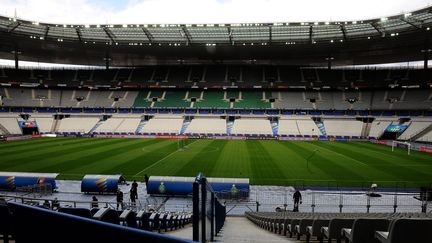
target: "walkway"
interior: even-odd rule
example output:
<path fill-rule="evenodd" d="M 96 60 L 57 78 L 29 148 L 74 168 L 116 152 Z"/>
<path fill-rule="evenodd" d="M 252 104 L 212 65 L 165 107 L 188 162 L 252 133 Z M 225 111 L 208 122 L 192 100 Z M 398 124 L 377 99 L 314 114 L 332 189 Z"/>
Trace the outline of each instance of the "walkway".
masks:
<path fill-rule="evenodd" d="M 296 242 L 297 241 L 292 241 L 287 238 L 267 231 L 260 228 L 255 225 L 245 217 L 227 217 L 225 224 L 223 228 L 218 237 L 216 237 L 216 242 L 233 243 L 277 243 L 281 242 L 288 243 Z M 188 226 L 187 228 L 180 230 L 171 232 L 168 234 L 182 238 L 191 239 L 192 235 L 192 227 Z"/>

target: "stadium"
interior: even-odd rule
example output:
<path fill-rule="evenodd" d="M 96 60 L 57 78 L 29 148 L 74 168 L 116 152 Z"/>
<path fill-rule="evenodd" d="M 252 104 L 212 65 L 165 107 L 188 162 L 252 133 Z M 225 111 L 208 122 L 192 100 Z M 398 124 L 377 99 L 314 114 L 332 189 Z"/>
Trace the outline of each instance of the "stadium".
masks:
<path fill-rule="evenodd" d="M 66 2 L 63 10 L 55 3 L 59 10 L 56 19 L 32 13 L 32 1 L 12 4 L 5 0 L 5 7 L 15 7 L 13 15 L 0 13 L 0 238 L 4 242 L 114 241 L 125 242 L 262 242 L 266 241 L 279 242 L 432 242 L 432 235 L 428 230 L 432 225 L 432 74 L 429 61 L 432 57 L 432 8 L 424 0 L 412 5 L 410 12 L 399 9 L 383 16 L 370 16 L 365 8 L 353 17 L 336 8 L 330 17 L 314 15 L 308 21 L 292 11 L 293 20 L 273 8 L 274 21 L 263 20 L 259 14 L 243 20 L 226 13 L 226 19 L 213 19 L 208 9 L 208 19 L 195 19 L 189 14 L 179 14 L 184 6 L 202 5 L 187 0 L 177 16 L 138 15 L 139 6 L 152 9 L 143 0 L 128 4 L 128 13 L 115 1 L 110 1 L 112 14 L 105 22 L 94 14 L 99 5 L 83 0 L 82 13 Z M 74 12 L 84 20 L 62 16 L 61 11 Z M 249 3 L 264 10 L 273 4 L 273 0 L 266 3 Z M 229 3 L 222 1 L 216 6 L 235 6 L 236 0 Z M 16 7 L 28 10 L 24 16 L 17 15 Z M 340 21 L 327 20 L 343 16 Z"/>

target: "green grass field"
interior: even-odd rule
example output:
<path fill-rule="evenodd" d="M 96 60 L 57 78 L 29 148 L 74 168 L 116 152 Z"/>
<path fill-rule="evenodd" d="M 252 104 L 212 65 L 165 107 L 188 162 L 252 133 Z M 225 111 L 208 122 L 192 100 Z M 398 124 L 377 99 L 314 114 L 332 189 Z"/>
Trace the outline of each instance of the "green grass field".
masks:
<path fill-rule="evenodd" d="M 154 139 L 118 139 L 96 138 L 41 138 L 23 141 L 4 142 L 0 143 L 0 171 L 29 172 L 59 172 L 61 179 L 81 179 L 84 174 L 113 174 L 122 173 L 128 179 L 142 180 L 144 174 L 171 176 L 195 176 L 199 171 L 210 177 L 229 177 L 250 178 L 252 184 L 265 185 L 305 185 L 328 186 L 368 186 L 373 182 L 381 186 L 392 187 L 428 185 L 432 184 L 432 155 L 412 151 L 408 156 L 406 150 L 401 149 L 391 152 L 391 148 L 366 142 L 315 142 L 255 140 L 241 141 L 229 140 L 188 140 L 185 150 L 178 150 L 178 140 Z"/>

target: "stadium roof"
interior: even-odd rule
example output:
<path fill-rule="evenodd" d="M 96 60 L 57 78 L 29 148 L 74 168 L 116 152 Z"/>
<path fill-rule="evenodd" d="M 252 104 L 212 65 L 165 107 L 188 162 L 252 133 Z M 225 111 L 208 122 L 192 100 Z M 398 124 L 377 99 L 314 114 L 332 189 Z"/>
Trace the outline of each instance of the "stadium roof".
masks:
<path fill-rule="evenodd" d="M 208 46 L 221 45 L 259 45 L 282 44 L 288 45 L 297 44 L 312 44 L 341 42 L 349 40 L 378 38 L 398 36 L 400 34 L 421 29 L 428 30 L 432 27 L 432 8 L 426 8 L 421 10 L 385 18 L 346 22 L 321 22 L 269 23 L 223 24 L 147 24 L 99 25 L 70 25 L 43 23 L 12 18 L 0 17 L 0 31 L 37 40 L 52 40 L 60 42 L 80 42 L 84 44 L 129 45 L 171 45 L 175 46 L 194 45 L 204 45 Z"/>
<path fill-rule="evenodd" d="M 0 17 L 0 59 L 13 59 L 19 56 L 19 60 L 26 61 L 86 65 L 103 65 L 108 61 L 111 66 L 125 66 L 195 64 L 268 64 L 310 66 L 324 66 L 330 61 L 335 65 L 355 65 L 400 62 L 418 61 L 428 57 L 432 50 L 429 39 L 432 39 L 432 7 L 384 18 L 346 22 L 316 22 L 221 24 L 135 24 L 113 25 L 65 25 L 37 22 L 5 17 Z"/>

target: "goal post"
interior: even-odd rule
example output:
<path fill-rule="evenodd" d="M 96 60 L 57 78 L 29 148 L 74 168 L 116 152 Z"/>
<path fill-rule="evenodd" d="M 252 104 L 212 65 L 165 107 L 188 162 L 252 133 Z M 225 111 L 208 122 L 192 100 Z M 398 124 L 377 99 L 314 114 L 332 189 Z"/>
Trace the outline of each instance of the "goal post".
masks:
<path fill-rule="evenodd" d="M 407 148 L 407 152 L 409 156 L 410 154 L 411 148 L 411 144 L 408 142 L 396 141 L 392 141 L 392 151 L 393 153 L 395 148 L 399 147 L 399 145 L 403 145 L 401 147 L 405 148 L 405 147 Z"/>

